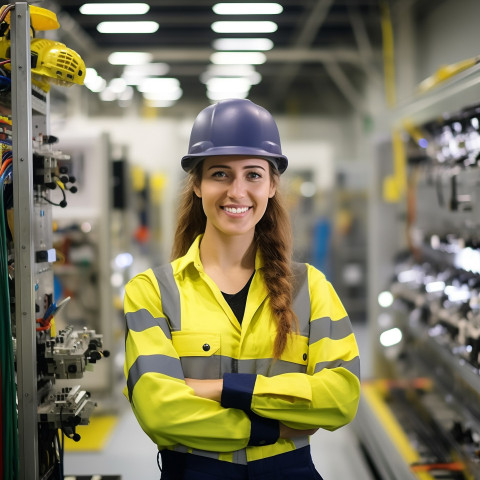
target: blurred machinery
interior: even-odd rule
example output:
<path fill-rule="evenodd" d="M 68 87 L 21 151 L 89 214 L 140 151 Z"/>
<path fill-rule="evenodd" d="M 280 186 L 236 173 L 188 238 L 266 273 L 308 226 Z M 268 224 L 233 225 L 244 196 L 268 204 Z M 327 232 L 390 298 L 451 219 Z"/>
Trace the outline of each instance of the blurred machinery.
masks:
<path fill-rule="evenodd" d="M 479 94 L 475 90 L 480 73 L 477 66 L 473 69 L 433 90 L 401 112 L 401 125 L 393 136 L 393 148 L 386 143 L 379 145 L 374 193 L 376 204 L 372 205 L 370 229 L 371 285 L 375 296 L 371 302 L 371 328 L 376 370 L 374 378 L 363 382 L 363 396 L 356 423 L 359 438 L 378 478 L 399 479 L 480 479 L 480 203 L 480 106 L 466 103 Z M 393 172 L 388 170 L 388 164 L 394 165 Z"/>
<path fill-rule="evenodd" d="M 76 431 L 76 426 L 89 424 L 89 416 L 97 404 L 80 385 L 63 384 L 64 380 L 78 380 L 109 352 L 103 348 L 103 336 L 85 326 L 79 328 L 69 325 L 60 327 L 55 321 L 60 311 L 68 311 L 71 296 L 57 298 L 54 283 L 54 263 L 58 260 L 53 241 L 53 210 L 68 208 L 69 197 L 76 192 L 76 180 L 65 163 L 70 157 L 55 148 L 57 139 L 49 133 L 49 89 L 52 82 L 64 86 L 83 83 L 86 68 L 79 56 L 63 44 L 35 37 L 37 32 L 59 27 L 56 16 L 50 11 L 21 2 L 2 7 L 0 14 L 0 103 L 3 116 L 0 120 L 0 144 L 2 156 L 0 171 L 1 195 L 0 221 L 1 273 L 1 327 L 0 332 L 1 350 L 0 365 L 1 369 L 0 466 L 2 480 L 63 479 L 63 445 L 65 436 L 78 442 L 80 436 Z"/>

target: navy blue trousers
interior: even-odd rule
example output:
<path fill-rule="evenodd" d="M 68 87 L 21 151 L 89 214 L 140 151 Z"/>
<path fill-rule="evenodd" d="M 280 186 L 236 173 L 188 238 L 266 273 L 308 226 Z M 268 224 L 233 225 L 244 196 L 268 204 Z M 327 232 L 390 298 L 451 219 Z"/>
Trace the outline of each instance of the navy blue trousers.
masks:
<path fill-rule="evenodd" d="M 165 450 L 161 452 L 162 464 L 162 471 L 161 480 L 288 480 L 323 480 L 313 465 L 309 446 L 292 451 L 264 459 L 251 462 L 246 465 L 240 465 L 199 456 L 195 455 Z"/>

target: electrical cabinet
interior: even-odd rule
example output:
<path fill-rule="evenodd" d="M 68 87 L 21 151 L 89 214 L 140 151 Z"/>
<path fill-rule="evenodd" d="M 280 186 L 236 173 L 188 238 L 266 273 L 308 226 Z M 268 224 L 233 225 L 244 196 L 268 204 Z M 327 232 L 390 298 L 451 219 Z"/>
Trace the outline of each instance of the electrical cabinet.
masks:
<path fill-rule="evenodd" d="M 55 320 L 60 310 L 68 308 L 70 296 L 56 297 L 53 268 L 59 257 L 53 241 L 53 208 L 68 208 L 69 195 L 74 192 L 74 180 L 64 162 L 69 156 L 55 147 L 56 139 L 49 131 L 49 84 L 46 77 L 62 85 L 69 82 L 81 83 L 86 68 L 77 54 L 58 42 L 30 37 L 31 33 L 58 27 L 54 13 L 21 2 L 3 6 L 0 12 L 3 34 L 0 39 L 2 58 L 0 103 L 2 107 L 1 136 L 2 154 L 1 179 L 1 253 L 2 297 L 1 362 L 2 478 L 9 480 L 63 479 L 63 437 L 80 440 L 75 427 L 88 424 L 90 415 L 97 404 L 82 386 L 62 382 L 81 379 L 85 371 L 109 354 L 103 348 L 103 337 L 87 325 L 77 328 L 71 325 L 57 326 Z M 54 59 L 54 52 L 60 52 L 61 60 L 49 70 L 46 62 L 41 64 L 40 54 L 48 51 Z"/>
<path fill-rule="evenodd" d="M 476 66 L 451 79 L 395 112 L 392 122 L 396 130 L 391 139 L 378 143 L 370 215 L 370 330 L 375 369 L 374 378 L 363 381 L 363 395 L 355 425 L 360 439 L 377 473 L 381 478 L 402 479 L 461 479 L 480 478 L 480 206 L 480 109 L 477 104 L 480 69 Z M 396 177 L 398 198 L 392 202 L 392 164 L 398 166 L 403 163 L 403 173 Z"/>

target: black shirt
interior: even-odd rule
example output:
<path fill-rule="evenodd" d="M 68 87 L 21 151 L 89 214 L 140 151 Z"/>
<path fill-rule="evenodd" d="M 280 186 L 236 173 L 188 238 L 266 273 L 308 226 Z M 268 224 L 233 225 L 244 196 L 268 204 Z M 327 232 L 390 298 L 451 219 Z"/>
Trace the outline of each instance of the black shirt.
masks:
<path fill-rule="evenodd" d="M 243 318 L 246 305 L 246 302 L 249 289 L 254 273 L 252 275 L 244 287 L 238 292 L 234 294 L 229 294 L 222 292 L 225 299 L 235 315 L 241 325 Z"/>

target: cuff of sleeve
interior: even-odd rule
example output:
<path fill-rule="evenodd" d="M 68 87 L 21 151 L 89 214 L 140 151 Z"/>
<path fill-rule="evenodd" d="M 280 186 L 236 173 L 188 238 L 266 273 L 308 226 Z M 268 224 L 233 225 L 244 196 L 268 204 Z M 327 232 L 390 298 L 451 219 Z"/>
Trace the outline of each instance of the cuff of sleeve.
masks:
<path fill-rule="evenodd" d="M 221 397 L 221 405 L 226 408 L 235 408 L 247 411 L 250 410 L 254 388 L 256 380 L 256 374 L 252 374 L 234 373 L 236 374 L 225 373 L 223 379 L 223 387 Z"/>
<path fill-rule="evenodd" d="M 260 446 L 275 444 L 279 438 L 280 427 L 278 421 L 258 416 L 252 412 L 248 414 L 251 421 L 251 432 L 248 446 Z"/>

